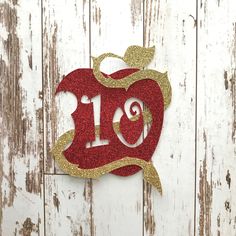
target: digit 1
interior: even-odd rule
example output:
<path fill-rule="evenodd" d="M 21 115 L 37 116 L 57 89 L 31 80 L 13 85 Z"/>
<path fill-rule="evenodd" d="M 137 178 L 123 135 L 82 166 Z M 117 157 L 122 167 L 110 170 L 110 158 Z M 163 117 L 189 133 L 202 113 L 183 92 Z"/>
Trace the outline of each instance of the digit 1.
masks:
<path fill-rule="evenodd" d="M 90 99 L 90 103 L 93 103 L 94 119 L 94 123 L 95 131 L 97 126 L 98 128 L 98 135 L 95 135 L 95 141 L 91 142 L 87 142 L 86 144 L 86 148 L 94 147 L 99 146 L 107 145 L 109 144 L 109 140 L 104 139 L 100 139 L 100 123 L 101 105 L 101 95 L 98 95 Z"/>

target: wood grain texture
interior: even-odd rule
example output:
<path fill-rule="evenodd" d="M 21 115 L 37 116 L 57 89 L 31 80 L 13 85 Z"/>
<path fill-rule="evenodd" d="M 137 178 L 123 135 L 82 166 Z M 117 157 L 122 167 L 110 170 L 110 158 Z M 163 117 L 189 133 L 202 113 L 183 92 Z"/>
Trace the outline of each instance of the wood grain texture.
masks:
<path fill-rule="evenodd" d="M 172 100 L 164 115 L 164 123 L 162 132 L 159 143 L 152 159 L 156 167 L 159 172 L 163 187 L 163 197 L 159 196 L 156 191 L 149 184 L 144 184 L 144 235 L 194 235 L 194 191 L 195 177 L 194 173 L 195 167 L 195 89 L 196 79 L 195 74 L 196 66 L 196 27 L 194 22 L 196 7 L 194 2 L 185 0 L 178 5 L 173 1 L 145 1 L 144 42 L 145 47 L 155 45 L 156 49 L 155 58 L 149 67 L 154 68 L 162 72 L 168 71 L 168 76 L 170 80 L 172 88 Z"/>
<path fill-rule="evenodd" d="M 95 235 L 95 228 L 93 216 L 92 202 L 93 200 L 92 185 L 91 187 L 92 182 L 89 180 L 85 181 L 65 175 L 48 175 L 45 182 L 46 190 L 46 196 L 45 200 L 46 208 L 46 232 L 45 230 L 47 236 L 68 235 L 76 236 L 79 235 Z"/>
<path fill-rule="evenodd" d="M 236 51 L 236 1 L 199 1 L 198 6 L 198 65 L 197 108 L 197 186 L 197 194 L 196 198 L 197 202 L 196 235 L 218 235 L 236 235 L 236 206 L 235 202 L 236 188 L 235 180 L 236 176 L 235 160 L 236 156 L 235 132 L 236 116 L 236 95 L 235 91 Z"/>
<path fill-rule="evenodd" d="M 63 76 L 80 67 L 89 67 L 90 63 L 89 36 L 89 1 L 70 1 L 64 0 L 59 2 L 55 0 L 45 0 L 43 3 L 43 57 L 44 107 L 44 126 L 45 134 L 44 138 L 45 150 L 45 161 L 44 165 L 46 174 L 45 179 L 45 235 L 93 235 L 94 228 L 92 224 L 93 219 L 92 204 L 92 184 L 90 180 L 85 180 L 64 175 L 59 176 L 61 173 L 56 166 L 50 152 L 52 146 L 60 135 L 69 130 L 75 128 L 70 114 L 75 110 L 77 103 L 74 95 L 67 93 L 62 93 L 55 96 L 55 90 L 58 83 L 62 80 Z"/>
<path fill-rule="evenodd" d="M 80 67 L 84 68 L 89 67 L 90 63 L 89 38 L 89 1 L 69 2 L 65 0 L 59 2 L 54 0 L 43 0 L 43 13 L 42 17 L 43 23 L 43 75 L 44 97 L 44 130 L 45 162 L 44 164 L 46 173 L 56 173 L 59 171 L 55 166 L 54 160 L 51 155 L 50 151 L 57 138 L 65 132 L 75 127 L 70 114 L 76 109 L 77 102 L 75 96 L 70 93 L 61 93 L 56 96 L 55 95 L 56 88 L 63 77 L 72 71 Z M 66 17 L 62 17 L 64 13 Z"/>
<path fill-rule="evenodd" d="M 143 196 L 142 189 L 142 172 L 126 178 L 112 175 L 110 174 L 103 177 L 97 181 L 93 181 L 93 206 L 95 230 L 95 235 L 101 236 L 106 235 L 118 236 L 121 235 L 141 235 L 143 225 L 142 220 L 143 216 L 142 209 Z M 143 21 L 142 10 L 143 4 L 141 0 L 134 1 L 128 0 L 115 1 L 91 0 L 91 56 L 98 56 L 105 52 L 112 52 L 122 56 L 128 46 L 134 44 L 142 45 L 143 35 Z M 107 73 L 111 73 L 127 66 L 122 61 L 111 59 L 107 59 L 101 67 L 103 72 Z"/>
<path fill-rule="evenodd" d="M 41 43 L 41 5 L 37 2 L 19 1 L 0 1 L 0 118 L 1 122 L 0 171 L 0 185 L 1 183 L 0 196 L 1 209 L 0 216 L 0 235 L 44 235 L 43 194 L 42 176 L 43 164 L 43 131 L 42 108 L 42 96 Z M 31 11 L 35 11 L 34 15 Z"/>

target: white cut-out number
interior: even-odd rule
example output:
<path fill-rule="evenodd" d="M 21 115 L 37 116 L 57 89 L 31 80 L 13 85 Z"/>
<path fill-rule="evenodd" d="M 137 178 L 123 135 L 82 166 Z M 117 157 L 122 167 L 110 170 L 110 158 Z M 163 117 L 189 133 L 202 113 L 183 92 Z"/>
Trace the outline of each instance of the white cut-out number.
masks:
<path fill-rule="evenodd" d="M 101 146 L 110 144 L 109 143 L 109 140 L 103 139 L 100 138 L 100 122 L 101 104 L 101 95 L 98 95 L 94 97 L 90 99 L 89 100 L 87 96 L 83 96 L 80 101 L 86 104 L 93 103 L 93 107 L 94 121 L 94 127 L 96 130 L 96 126 L 99 127 L 98 135 L 95 136 L 95 140 L 92 142 L 87 142 L 86 144 L 86 148 Z"/>
<path fill-rule="evenodd" d="M 81 97 L 81 102 L 85 104 L 93 104 L 94 125 L 95 130 L 98 129 L 98 135 L 95 136 L 95 140 L 91 142 L 87 142 L 86 144 L 86 148 L 96 147 L 99 146 L 107 145 L 109 144 L 109 140 L 100 138 L 100 128 L 101 100 L 101 95 L 98 95 L 90 99 L 85 95 Z M 141 134 L 136 143 L 131 145 L 132 144 L 127 143 L 124 139 L 121 133 L 117 134 L 118 137 L 121 142 L 125 145 L 132 148 L 136 147 L 141 144 L 146 137 L 148 132 L 146 133 L 144 132 L 145 128 L 145 125 L 144 125 L 142 134 Z M 131 98 L 126 101 L 125 106 L 125 111 L 127 115 L 131 116 L 129 110 L 131 103 L 135 101 L 139 103 L 139 104 L 143 104 L 142 103 L 139 99 Z M 117 108 L 117 109 L 113 117 L 113 122 L 119 122 L 123 114 L 124 116 L 123 110 L 122 112 L 121 108 Z M 143 112 L 143 110 L 139 111 L 136 112 Z"/>

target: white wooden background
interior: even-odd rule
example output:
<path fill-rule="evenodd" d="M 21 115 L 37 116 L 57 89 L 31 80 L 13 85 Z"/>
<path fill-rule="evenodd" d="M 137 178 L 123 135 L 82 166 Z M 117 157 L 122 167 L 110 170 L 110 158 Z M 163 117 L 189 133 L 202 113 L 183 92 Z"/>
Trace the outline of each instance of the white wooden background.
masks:
<path fill-rule="evenodd" d="M 0 145 L 0 235 L 5 236 L 19 235 L 74 236 L 110 236 L 146 236 L 150 235 L 171 236 L 199 235 L 236 236 L 236 76 L 236 0 L 74 0 L 0 0 Z M 148 46 L 156 45 L 156 55 L 150 67 L 163 72 L 167 69 L 173 90 L 173 101 L 165 113 L 165 119 L 160 141 L 153 160 L 162 180 L 164 193 L 162 197 L 149 185 L 142 181 L 142 172 L 127 178 L 108 175 L 96 181 L 73 178 L 61 173 L 56 166 L 49 152 L 51 146 L 60 135 L 74 126 L 69 115 L 75 107 L 75 102 L 70 95 L 54 97 L 55 88 L 64 75 L 77 68 L 91 67 L 90 55 L 97 56 L 105 52 L 111 52 L 122 55 L 127 47 L 133 44 Z M 104 66 L 104 72 L 111 72 L 117 69 L 114 62 Z"/>

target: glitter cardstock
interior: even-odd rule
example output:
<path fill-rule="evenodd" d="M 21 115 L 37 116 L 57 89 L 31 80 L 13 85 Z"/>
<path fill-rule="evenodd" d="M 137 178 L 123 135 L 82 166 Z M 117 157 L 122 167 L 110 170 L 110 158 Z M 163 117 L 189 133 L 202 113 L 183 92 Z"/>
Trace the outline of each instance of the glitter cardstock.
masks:
<path fill-rule="evenodd" d="M 64 77 L 57 87 L 56 94 L 60 92 L 71 92 L 76 96 L 77 102 L 77 108 L 72 114 L 75 126 L 75 130 L 70 130 L 60 136 L 52 148 L 52 153 L 59 167 L 67 174 L 84 178 L 91 178 L 95 179 L 107 173 L 110 173 L 121 176 L 128 176 L 134 174 L 142 169 L 144 178 L 148 182 L 157 188 L 160 193 L 162 193 L 161 183 L 157 172 L 151 161 L 152 156 L 157 146 L 161 133 L 164 115 L 164 110 L 169 106 L 171 99 L 171 87 L 166 73 L 161 73 L 151 69 L 144 69 L 152 59 L 155 51 L 155 47 L 145 48 L 138 46 L 130 46 L 122 57 L 112 53 L 106 53 L 101 55 L 97 58 L 93 57 L 93 69 L 78 69 L 70 73 Z M 100 66 L 103 60 L 109 57 L 118 58 L 124 61 L 130 68 L 121 70 L 109 75 L 100 71 Z M 114 116 L 119 108 L 121 114 L 118 121 L 114 121 Z M 99 103 L 99 109 L 95 109 L 95 97 Z M 95 115 L 99 116 L 99 125 L 95 123 Z M 95 111 L 101 110 L 99 114 L 95 114 Z M 127 114 L 127 103 L 129 116 Z"/>

